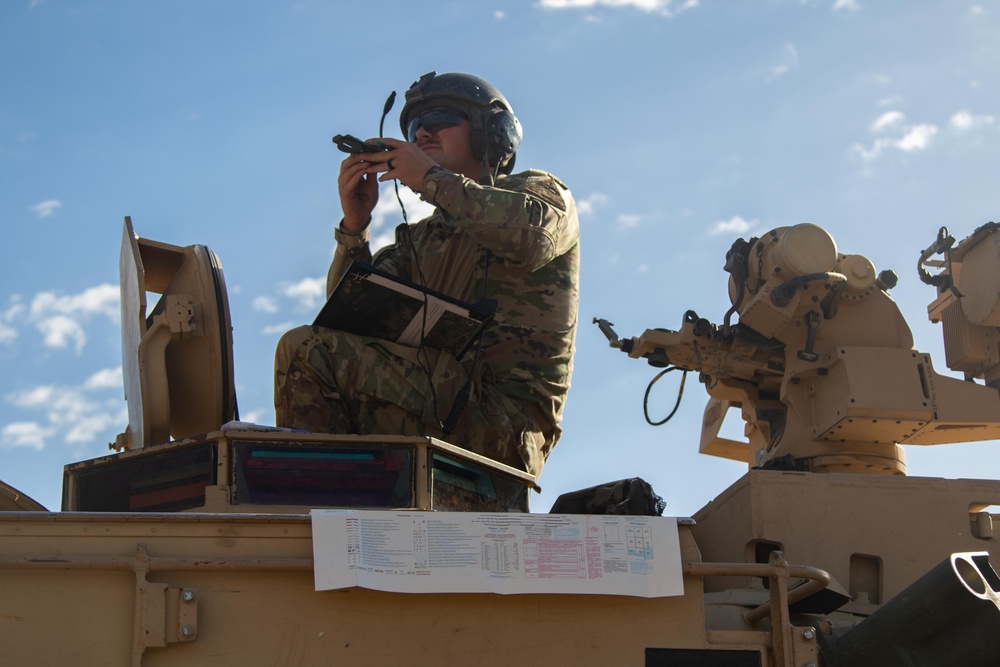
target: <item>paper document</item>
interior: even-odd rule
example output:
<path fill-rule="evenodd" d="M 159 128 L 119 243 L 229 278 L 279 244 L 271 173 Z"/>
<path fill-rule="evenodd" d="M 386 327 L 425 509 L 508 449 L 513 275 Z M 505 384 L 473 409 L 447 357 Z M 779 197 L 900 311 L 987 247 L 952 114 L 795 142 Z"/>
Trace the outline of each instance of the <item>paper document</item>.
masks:
<path fill-rule="evenodd" d="M 659 597 L 683 595 L 683 580 L 676 518 L 632 516 L 355 510 L 312 510 L 315 587 L 318 591 L 358 586 L 383 591 L 419 593 L 493 592 L 502 594 L 531 593 L 596 594 Z"/>

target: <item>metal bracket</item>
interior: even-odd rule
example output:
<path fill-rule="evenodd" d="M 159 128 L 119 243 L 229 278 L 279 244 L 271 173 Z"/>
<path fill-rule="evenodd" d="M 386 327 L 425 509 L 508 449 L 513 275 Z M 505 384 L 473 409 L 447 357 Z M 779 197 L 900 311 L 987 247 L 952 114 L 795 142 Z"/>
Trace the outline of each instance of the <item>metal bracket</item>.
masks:
<path fill-rule="evenodd" d="M 805 349 L 797 352 L 797 357 L 804 361 L 811 362 L 815 362 L 819 360 L 819 355 L 813 351 L 814 347 L 816 334 L 820 326 L 821 322 L 820 314 L 816 311 L 811 311 L 806 314 L 807 334 L 807 338 L 805 344 Z"/>
<path fill-rule="evenodd" d="M 140 666 L 143 652 L 148 648 L 163 647 L 171 643 L 196 641 L 198 632 L 198 613 L 197 594 L 193 589 L 173 588 L 164 583 L 149 582 L 145 579 L 149 571 L 149 557 L 144 544 L 139 544 L 136 551 L 134 568 L 136 579 L 135 606 L 132 661 L 133 666 Z"/>

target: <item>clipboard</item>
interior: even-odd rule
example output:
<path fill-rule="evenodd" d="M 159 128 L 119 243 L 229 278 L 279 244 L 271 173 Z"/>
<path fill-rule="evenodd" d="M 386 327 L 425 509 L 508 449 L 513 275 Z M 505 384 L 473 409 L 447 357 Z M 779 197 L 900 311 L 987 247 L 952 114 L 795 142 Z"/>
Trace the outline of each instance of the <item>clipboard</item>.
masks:
<path fill-rule="evenodd" d="M 446 351 L 460 359 L 495 316 L 497 301 L 484 299 L 474 304 L 468 304 L 439 292 L 425 288 L 382 271 L 365 262 L 353 261 L 315 319 L 313 325 L 391 341 L 414 347 L 424 346 Z"/>

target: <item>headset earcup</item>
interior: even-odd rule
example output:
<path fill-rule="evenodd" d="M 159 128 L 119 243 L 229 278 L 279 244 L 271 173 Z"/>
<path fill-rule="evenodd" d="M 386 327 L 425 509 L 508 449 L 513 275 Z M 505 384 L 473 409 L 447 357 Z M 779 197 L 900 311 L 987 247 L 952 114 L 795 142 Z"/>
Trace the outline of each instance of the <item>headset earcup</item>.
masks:
<path fill-rule="evenodd" d="M 518 119 L 509 110 L 498 110 L 492 114 L 488 122 L 487 137 L 490 156 L 495 159 L 499 158 L 498 162 L 502 162 L 515 153 L 522 139 L 522 131 Z"/>

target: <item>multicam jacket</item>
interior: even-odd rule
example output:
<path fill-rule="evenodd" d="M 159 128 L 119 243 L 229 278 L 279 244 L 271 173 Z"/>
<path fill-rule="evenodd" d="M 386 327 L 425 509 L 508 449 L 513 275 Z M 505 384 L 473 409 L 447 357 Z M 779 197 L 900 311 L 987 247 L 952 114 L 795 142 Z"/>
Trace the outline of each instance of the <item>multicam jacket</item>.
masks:
<path fill-rule="evenodd" d="M 501 393 L 518 402 L 541 424 L 546 436 L 546 451 L 555 444 L 561 431 L 559 423 L 571 377 L 579 292 L 579 226 L 574 201 L 568 188 L 549 173 L 533 170 L 500 177 L 492 188 L 440 167 L 433 167 L 423 179 L 421 197 L 436 207 L 435 213 L 415 224 L 397 226 L 395 243 L 377 252 L 373 260 L 368 245 L 368 229 L 354 235 L 337 228 L 338 247 L 328 275 L 328 292 L 333 290 L 352 260 L 370 261 L 384 271 L 469 303 L 486 297 L 498 301 L 496 320 L 485 332 L 480 356 L 482 382 L 490 382 Z M 464 361 L 471 364 L 471 350 Z M 412 259 L 419 256 L 419 267 Z"/>

